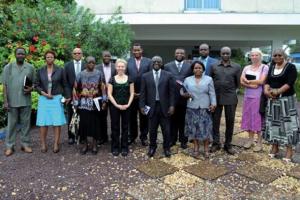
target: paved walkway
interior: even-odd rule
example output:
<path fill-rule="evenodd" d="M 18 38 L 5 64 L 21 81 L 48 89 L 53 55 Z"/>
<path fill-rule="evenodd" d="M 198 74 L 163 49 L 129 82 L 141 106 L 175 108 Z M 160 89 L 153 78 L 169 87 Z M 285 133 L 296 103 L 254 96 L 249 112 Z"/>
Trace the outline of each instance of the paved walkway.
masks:
<path fill-rule="evenodd" d="M 267 155 L 271 146 L 264 144 L 264 151 L 260 153 L 254 153 L 250 150 L 243 150 L 242 146 L 247 136 L 244 132 L 239 132 L 239 125 L 241 118 L 241 108 L 239 105 L 236 118 L 234 142 L 234 148 L 239 153 L 234 156 L 229 156 L 222 151 L 215 154 L 206 162 L 202 156 L 196 159 L 190 156 L 190 148 L 184 151 L 177 146 L 172 148 L 172 158 L 164 158 L 161 145 L 154 159 L 149 159 L 146 154 L 147 150 L 138 144 L 131 147 L 129 156 L 125 158 L 121 157 L 113 157 L 109 152 L 109 144 L 101 146 L 97 155 L 80 155 L 78 146 L 68 146 L 66 134 L 62 138 L 61 152 L 55 155 L 50 149 L 46 154 L 40 153 L 39 144 L 38 129 L 32 130 L 34 152 L 30 154 L 23 153 L 18 146 L 14 155 L 8 158 L 3 155 L 4 145 L 0 142 L 0 199 L 105 199 L 178 199 L 182 200 L 207 199 L 300 199 L 300 177 L 299 154 L 293 156 L 296 163 L 285 164 L 279 159 L 270 160 Z M 53 142 L 53 135 L 51 129 L 48 140 L 49 150 Z M 281 156 L 285 154 L 282 150 Z"/>

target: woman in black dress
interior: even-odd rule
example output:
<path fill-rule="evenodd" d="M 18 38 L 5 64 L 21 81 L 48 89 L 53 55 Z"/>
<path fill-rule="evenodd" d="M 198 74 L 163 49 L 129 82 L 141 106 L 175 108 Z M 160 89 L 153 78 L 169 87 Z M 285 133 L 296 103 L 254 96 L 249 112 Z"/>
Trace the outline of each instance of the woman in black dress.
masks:
<path fill-rule="evenodd" d="M 117 73 L 116 75 L 112 77 L 108 85 L 108 97 L 112 105 L 110 106 L 111 124 L 112 139 L 111 146 L 111 151 L 114 156 L 118 156 L 121 151 L 122 156 L 128 156 L 128 134 L 129 112 L 129 108 L 133 100 L 134 94 L 134 83 L 130 79 L 125 73 L 127 65 L 126 61 L 122 59 L 118 59 L 115 64 Z M 120 120 L 121 119 L 122 128 L 121 135 L 120 139 Z"/>

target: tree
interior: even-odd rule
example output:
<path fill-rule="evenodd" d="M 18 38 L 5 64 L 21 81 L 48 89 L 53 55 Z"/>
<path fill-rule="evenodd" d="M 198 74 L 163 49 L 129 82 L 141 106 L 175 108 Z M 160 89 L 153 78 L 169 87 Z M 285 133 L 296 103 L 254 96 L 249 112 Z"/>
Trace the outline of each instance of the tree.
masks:
<path fill-rule="evenodd" d="M 82 48 L 85 55 L 92 55 L 98 58 L 101 56 L 101 51 L 106 49 L 111 51 L 113 55 L 121 57 L 128 52 L 133 34 L 129 26 L 123 22 L 120 16 L 120 7 L 116 12 L 108 21 L 96 20 L 95 15 L 88 9 L 81 7 L 77 7 L 76 3 L 72 0 L 55 1 L 51 0 L 28 0 L 30 1 L 20 0 L 12 1 L 6 0 L 6 4 L 0 4 L 0 20 L 5 30 L 1 29 L 0 36 L 0 52 L 1 66 L 14 59 L 14 49 L 18 46 L 22 46 L 26 48 L 28 52 L 27 61 L 34 64 L 36 68 L 44 64 L 43 53 L 50 48 L 57 52 L 58 56 L 58 63 L 61 64 L 70 58 L 72 49 L 77 46 Z"/>

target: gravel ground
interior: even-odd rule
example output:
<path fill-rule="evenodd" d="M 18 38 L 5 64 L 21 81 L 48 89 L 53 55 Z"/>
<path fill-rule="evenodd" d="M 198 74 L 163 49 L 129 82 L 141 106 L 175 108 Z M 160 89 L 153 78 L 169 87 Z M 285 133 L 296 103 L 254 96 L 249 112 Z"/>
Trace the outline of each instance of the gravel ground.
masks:
<path fill-rule="evenodd" d="M 63 127 L 61 143 L 61 151 L 57 154 L 52 153 L 53 133 L 49 128 L 48 143 L 48 152 L 44 154 L 40 152 L 38 129 L 34 127 L 31 131 L 33 143 L 33 154 L 28 154 L 21 152 L 19 143 L 17 143 L 15 154 L 7 158 L 3 153 L 5 145 L 0 140 L 0 199 L 92 199 L 194 199 L 286 199 L 296 199 L 300 191 L 300 168 L 298 163 L 286 165 L 279 160 L 270 160 L 267 156 L 267 150 L 256 155 L 250 150 L 245 151 L 237 145 L 235 148 L 239 154 L 230 157 L 222 151 L 212 155 L 207 166 L 219 166 L 226 169 L 226 174 L 220 173 L 215 176 L 209 173 L 215 173 L 208 169 L 203 174 L 192 171 L 190 165 L 199 166 L 203 170 L 198 164 L 204 162 L 202 158 L 193 159 L 188 153 L 175 146 L 176 154 L 169 159 L 159 157 L 149 160 L 146 155 L 147 149 L 142 147 L 138 144 L 132 146 L 128 157 L 113 157 L 110 153 L 110 145 L 106 144 L 100 147 L 97 155 L 88 154 L 84 155 L 79 155 L 79 149 L 77 145 L 68 146 L 67 141 L 66 127 Z M 262 182 L 262 177 L 257 178 L 250 173 L 239 173 L 247 166 L 259 166 L 258 169 L 269 166 L 270 174 L 279 173 L 281 178 L 269 183 Z M 237 112 L 235 140 L 243 139 L 243 134 L 237 134 L 241 115 L 239 105 Z M 165 167 L 157 168 L 152 164 L 155 159 L 165 163 Z M 149 173 L 162 174 L 162 177 L 151 178 Z M 171 174 L 163 173 L 171 167 L 175 167 Z M 297 153 L 294 158 L 297 163 L 300 158 Z M 147 170 L 147 163 L 152 169 Z M 255 157 L 259 162 L 253 161 Z M 205 177 L 218 177 L 212 179 Z M 142 171 L 146 169 L 147 173 Z M 292 169 L 293 173 L 289 173 Z"/>

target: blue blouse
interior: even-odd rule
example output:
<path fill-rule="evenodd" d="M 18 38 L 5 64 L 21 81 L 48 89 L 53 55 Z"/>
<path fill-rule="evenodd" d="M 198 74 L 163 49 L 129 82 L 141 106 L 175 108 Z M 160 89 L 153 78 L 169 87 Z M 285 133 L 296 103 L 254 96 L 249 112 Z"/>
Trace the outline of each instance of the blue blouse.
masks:
<path fill-rule="evenodd" d="M 199 83 L 197 85 L 195 78 L 195 76 L 190 76 L 185 79 L 183 84 L 189 94 L 190 93 L 192 96 L 192 100 L 188 100 L 187 103 L 187 107 L 190 108 L 196 109 L 201 108 L 209 108 L 210 105 L 216 105 L 216 96 L 213 82 L 212 78 L 208 76 L 203 74 L 201 79 Z"/>

